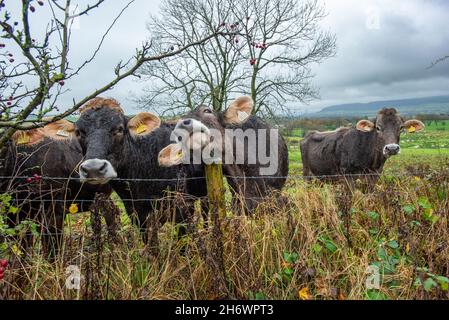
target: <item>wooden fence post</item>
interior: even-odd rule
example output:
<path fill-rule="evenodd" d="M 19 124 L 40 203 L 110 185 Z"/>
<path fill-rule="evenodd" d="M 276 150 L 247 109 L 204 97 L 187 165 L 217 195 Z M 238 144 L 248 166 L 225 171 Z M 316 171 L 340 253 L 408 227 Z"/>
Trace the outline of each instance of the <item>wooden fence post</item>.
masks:
<path fill-rule="evenodd" d="M 213 214 L 218 212 L 218 217 L 221 221 L 226 216 L 225 191 L 223 180 L 223 173 L 221 164 L 213 163 L 205 166 L 205 171 L 209 202 L 210 206 L 210 212 Z"/>
<path fill-rule="evenodd" d="M 224 249 L 222 223 L 226 216 L 225 191 L 223 179 L 222 164 L 220 163 L 213 163 L 205 166 L 205 171 L 208 194 L 209 202 L 209 213 L 212 223 L 212 233 L 210 236 L 210 240 L 209 256 L 212 259 L 206 259 L 206 262 L 210 267 L 215 290 L 215 298 L 220 299 L 228 299 L 232 297 L 230 289 L 228 287 L 224 258 Z"/>

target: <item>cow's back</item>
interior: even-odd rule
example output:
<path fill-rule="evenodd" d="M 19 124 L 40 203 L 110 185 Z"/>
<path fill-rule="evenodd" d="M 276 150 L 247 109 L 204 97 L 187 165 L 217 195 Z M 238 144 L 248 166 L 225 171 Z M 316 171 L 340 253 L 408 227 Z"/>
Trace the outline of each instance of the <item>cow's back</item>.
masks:
<path fill-rule="evenodd" d="M 308 176 L 311 175 L 318 176 L 335 175 L 339 173 L 340 163 L 340 158 L 338 152 L 338 147 L 344 139 L 344 136 L 351 130 L 348 128 L 342 128 L 329 132 L 321 132 L 315 131 L 309 132 L 301 142 L 301 151 L 304 170 L 304 175 Z"/>

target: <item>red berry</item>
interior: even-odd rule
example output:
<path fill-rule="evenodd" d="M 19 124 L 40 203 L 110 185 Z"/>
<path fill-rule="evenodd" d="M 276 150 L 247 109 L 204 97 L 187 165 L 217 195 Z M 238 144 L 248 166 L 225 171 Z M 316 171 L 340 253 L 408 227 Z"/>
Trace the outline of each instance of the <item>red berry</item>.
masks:
<path fill-rule="evenodd" d="M 44 2 L 40 0 L 38 1 L 37 1 L 40 6 L 43 6 L 44 4 Z"/>
<path fill-rule="evenodd" d="M 0 46 L 0 48 L 4 48 L 5 46 L 5 44 L 1 43 Z"/>
<path fill-rule="evenodd" d="M 29 8 L 31 12 L 35 12 L 35 7 L 34 6 L 30 6 Z"/>
<path fill-rule="evenodd" d="M 27 178 L 26 181 L 28 183 L 32 183 L 33 181 L 33 179 L 31 178 Z"/>
<path fill-rule="evenodd" d="M 248 20 L 250 20 L 250 17 L 248 16 L 245 18 Z"/>
<path fill-rule="evenodd" d="M 253 65 L 255 65 L 256 61 L 256 59 L 254 58 L 250 60 L 250 64 Z"/>
<path fill-rule="evenodd" d="M 10 101 L 14 100 L 13 99 L 13 96 L 11 96 L 7 99 Z"/>
<path fill-rule="evenodd" d="M 13 59 L 10 59 L 9 62 L 12 63 L 16 60 Z"/>
<path fill-rule="evenodd" d="M 12 104 L 12 102 L 8 101 L 7 104 L 9 106 L 13 105 Z"/>
<path fill-rule="evenodd" d="M 0 274 L 5 272 L 5 267 L 1 266 L 0 267 Z"/>
<path fill-rule="evenodd" d="M 58 82 L 60 86 L 64 86 L 65 82 L 62 80 Z"/>
<path fill-rule="evenodd" d="M 4 268 L 7 268 L 9 264 L 8 260 L 4 259 L 1 259 L 0 262 L 0 266 Z"/>
<path fill-rule="evenodd" d="M 9 57 L 13 57 L 13 54 L 9 53 L 8 55 Z"/>

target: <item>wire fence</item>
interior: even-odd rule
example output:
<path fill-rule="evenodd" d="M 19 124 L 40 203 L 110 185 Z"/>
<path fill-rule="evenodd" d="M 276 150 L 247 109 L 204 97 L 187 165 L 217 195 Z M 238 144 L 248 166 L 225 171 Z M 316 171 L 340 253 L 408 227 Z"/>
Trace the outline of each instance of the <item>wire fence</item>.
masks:
<path fill-rule="evenodd" d="M 365 177 L 380 177 L 385 174 L 380 172 L 378 173 L 356 173 L 340 174 L 318 175 L 298 175 L 276 176 L 267 175 L 253 176 L 242 176 L 224 175 L 225 178 L 254 180 L 277 179 L 285 179 L 304 180 L 315 179 L 338 178 Z M 167 178 L 115 178 L 108 180 L 111 182 L 117 181 L 122 182 L 161 182 L 184 181 L 202 180 L 206 179 L 206 176 L 200 176 L 198 177 L 189 177 Z M 84 183 L 89 182 L 87 180 L 75 177 L 61 177 L 39 176 L 39 180 L 52 180 L 56 181 L 60 180 L 65 181 L 76 181 Z M 423 174 L 423 171 L 409 171 L 405 172 L 389 173 L 389 176 L 400 177 L 409 177 Z M 0 179 L 13 180 L 18 179 L 22 180 L 35 179 L 35 176 L 0 176 Z M 436 172 L 428 169 L 428 174 Z M 448 168 L 449 170 L 449 163 Z"/>

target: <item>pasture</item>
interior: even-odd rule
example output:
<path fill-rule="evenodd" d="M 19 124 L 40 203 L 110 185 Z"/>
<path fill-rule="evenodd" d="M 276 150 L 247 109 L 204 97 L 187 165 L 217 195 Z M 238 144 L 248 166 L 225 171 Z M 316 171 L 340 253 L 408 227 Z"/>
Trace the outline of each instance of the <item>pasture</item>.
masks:
<path fill-rule="evenodd" d="M 212 299 L 227 298 L 250 299 L 434 299 L 449 298 L 449 246 L 448 224 L 449 206 L 449 124 L 446 131 L 430 125 L 424 133 L 403 135 L 401 139 L 402 153 L 388 160 L 383 175 L 373 191 L 365 195 L 356 189 L 351 197 L 342 187 L 301 179 L 301 156 L 299 150 L 300 135 L 287 136 L 290 156 L 290 178 L 282 194 L 291 201 L 283 206 L 275 203 L 276 194 L 250 217 L 232 209 L 228 200 L 227 215 L 219 231 L 204 222 L 197 211 L 189 236 L 177 241 L 177 227 L 166 223 L 161 229 L 153 228 L 152 234 L 159 234 L 159 243 L 152 242 L 148 247 L 144 246 L 137 230 L 125 213 L 120 199 L 114 194 L 113 199 L 119 210 L 104 205 L 104 199 L 99 199 L 94 206 L 100 212 L 115 216 L 118 222 L 108 229 L 98 216 L 74 211 L 66 216 L 62 254 L 52 263 L 39 254 L 40 242 L 36 238 L 33 246 L 26 252 L 7 235 L 38 231 L 32 222 L 24 223 L 16 230 L 10 230 L 0 221 L 0 233 L 6 236 L 0 248 L 0 256 L 9 257 L 10 267 L 0 287 L 0 299 Z M 67 266 L 78 266 L 82 276 L 80 290 L 67 289 Z M 379 270 L 379 286 L 367 287 L 371 270 Z M 2 215 L 9 201 L 3 196 Z"/>

